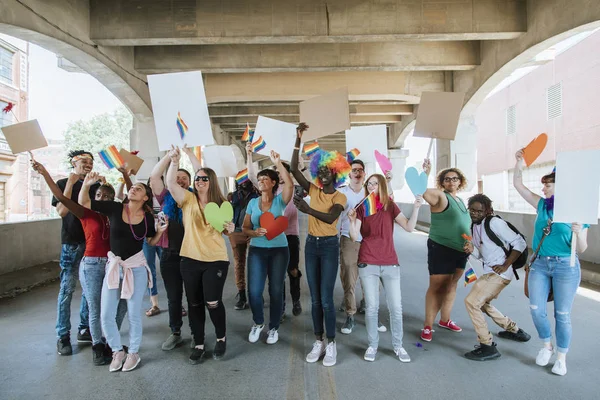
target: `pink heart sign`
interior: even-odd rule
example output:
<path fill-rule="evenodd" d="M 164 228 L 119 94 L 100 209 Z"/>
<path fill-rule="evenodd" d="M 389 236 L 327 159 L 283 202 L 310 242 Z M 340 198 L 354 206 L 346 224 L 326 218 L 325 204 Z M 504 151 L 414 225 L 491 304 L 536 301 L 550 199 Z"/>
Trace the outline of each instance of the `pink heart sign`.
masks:
<path fill-rule="evenodd" d="M 392 170 L 392 164 L 388 157 L 387 157 L 376 150 L 375 149 L 374 153 L 376 160 L 384 174 Z"/>

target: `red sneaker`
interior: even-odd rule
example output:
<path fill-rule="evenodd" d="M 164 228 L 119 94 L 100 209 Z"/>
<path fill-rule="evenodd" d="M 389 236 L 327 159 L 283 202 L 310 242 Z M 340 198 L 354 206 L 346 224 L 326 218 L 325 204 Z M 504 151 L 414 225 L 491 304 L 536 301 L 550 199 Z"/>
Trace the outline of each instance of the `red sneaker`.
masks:
<path fill-rule="evenodd" d="M 440 320 L 438 323 L 438 326 L 452 331 L 457 333 L 462 331 L 462 328 L 455 324 L 455 322 L 451 320 L 449 320 L 446 322 L 444 322 Z"/>
<path fill-rule="evenodd" d="M 422 332 L 420 336 L 423 341 L 425 341 L 430 342 L 432 339 L 432 332 L 434 332 L 431 328 L 430 326 L 425 326 L 422 330 Z"/>

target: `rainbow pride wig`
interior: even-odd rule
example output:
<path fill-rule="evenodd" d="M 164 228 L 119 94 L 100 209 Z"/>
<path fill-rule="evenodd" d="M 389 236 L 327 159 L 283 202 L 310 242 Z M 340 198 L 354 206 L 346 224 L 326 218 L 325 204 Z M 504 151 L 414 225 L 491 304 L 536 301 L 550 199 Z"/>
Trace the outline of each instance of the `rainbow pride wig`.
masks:
<path fill-rule="evenodd" d="M 334 177 L 334 187 L 337 188 L 343 185 L 346 181 L 351 170 L 351 166 L 347 161 L 345 156 L 336 151 L 331 151 L 331 152 L 320 149 L 311 157 L 309 170 L 314 183 L 320 188 L 323 187 L 322 183 L 318 177 L 319 168 L 325 166 L 330 169 Z"/>

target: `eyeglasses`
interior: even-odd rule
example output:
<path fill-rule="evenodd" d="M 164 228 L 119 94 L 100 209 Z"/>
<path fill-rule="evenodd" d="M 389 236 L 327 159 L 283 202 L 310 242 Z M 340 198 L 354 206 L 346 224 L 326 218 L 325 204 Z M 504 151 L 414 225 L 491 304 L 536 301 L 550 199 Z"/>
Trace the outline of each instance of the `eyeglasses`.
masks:
<path fill-rule="evenodd" d="M 367 186 L 378 186 L 378 182 L 376 181 L 372 182 L 367 182 Z"/>
<path fill-rule="evenodd" d="M 198 181 L 207 182 L 209 181 L 209 177 L 207 176 L 196 176 L 195 178 L 195 182 L 200 182 Z"/>
<path fill-rule="evenodd" d="M 360 168 L 355 168 L 351 170 L 353 173 L 364 173 L 364 169 Z"/>
<path fill-rule="evenodd" d="M 478 210 L 470 208 L 468 209 L 471 214 L 484 214 L 484 210 Z"/>
<path fill-rule="evenodd" d="M 461 178 L 459 177 L 446 177 L 442 180 L 445 182 L 457 182 L 461 181 Z"/>

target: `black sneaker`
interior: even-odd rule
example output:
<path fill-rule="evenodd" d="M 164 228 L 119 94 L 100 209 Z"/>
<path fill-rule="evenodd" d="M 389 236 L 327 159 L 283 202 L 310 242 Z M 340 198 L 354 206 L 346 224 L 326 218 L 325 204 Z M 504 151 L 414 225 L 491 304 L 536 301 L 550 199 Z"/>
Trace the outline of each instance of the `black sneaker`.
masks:
<path fill-rule="evenodd" d="M 280 324 L 281 324 L 285 321 L 287 317 L 285 313 L 284 312 L 281 316 L 280 320 Z"/>
<path fill-rule="evenodd" d="M 297 316 L 301 314 L 302 312 L 302 308 L 301 304 L 299 300 L 297 300 L 293 302 L 293 307 L 292 311 L 294 316 Z"/>
<path fill-rule="evenodd" d="M 68 355 L 72 355 L 72 348 L 69 335 L 65 335 L 65 336 L 60 337 L 57 342 L 57 351 L 59 355 L 63 355 L 64 356 Z"/>
<path fill-rule="evenodd" d="M 89 328 L 84 328 L 86 329 L 79 330 L 77 336 L 77 342 L 80 343 L 92 343 L 92 339 L 91 334 Z"/>
<path fill-rule="evenodd" d="M 490 345 L 481 344 L 475 347 L 475 350 L 472 351 L 465 354 L 465 358 L 476 361 L 485 361 L 495 359 L 500 357 L 501 355 L 496 348 L 496 343 L 493 343 Z"/>
<path fill-rule="evenodd" d="M 93 358 L 93 364 L 96 366 L 100 366 L 108 364 L 110 362 L 107 358 L 106 349 L 107 346 L 103 343 L 99 343 L 97 344 L 92 346 Z"/>
<path fill-rule="evenodd" d="M 364 298 L 360 302 L 359 306 L 357 310 L 358 313 L 361 314 L 365 314 L 366 307 Z"/>
<path fill-rule="evenodd" d="M 213 351 L 213 359 L 217 360 L 222 359 L 226 351 L 226 341 L 221 341 L 217 340 Z"/>
<path fill-rule="evenodd" d="M 237 310 L 243 310 L 248 308 L 247 300 L 245 291 L 243 290 L 239 291 L 236 297 L 237 298 L 237 302 L 235 304 L 234 308 Z"/>
<path fill-rule="evenodd" d="M 498 336 L 504 339 L 514 340 L 515 341 L 522 342 L 526 342 L 530 340 L 531 336 L 521 329 L 519 328 L 517 332 L 515 333 L 508 331 L 502 331 L 498 333 Z"/>
<path fill-rule="evenodd" d="M 203 349 L 193 348 L 189 358 L 189 362 L 194 365 L 199 364 L 202 360 L 205 354 L 205 350 Z"/>
<path fill-rule="evenodd" d="M 341 329 L 341 332 L 344 334 L 350 334 L 355 326 L 355 322 L 354 317 L 349 315 L 347 317 L 345 322 Z"/>

